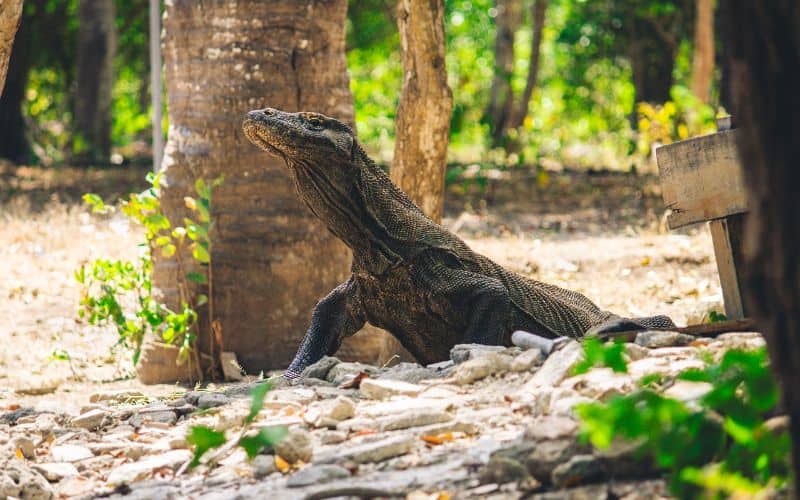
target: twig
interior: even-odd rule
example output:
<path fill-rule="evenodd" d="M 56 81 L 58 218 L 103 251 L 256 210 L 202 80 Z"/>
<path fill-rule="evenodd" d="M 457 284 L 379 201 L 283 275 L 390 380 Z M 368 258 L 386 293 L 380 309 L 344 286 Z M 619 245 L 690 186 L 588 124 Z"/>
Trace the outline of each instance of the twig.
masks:
<path fill-rule="evenodd" d="M 312 493 L 304 497 L 304 500 L 321 500 L 329 498 L 344 497 L 374 498 L 383 497 L 394 498 L 405 497 L 405 494 L 381 489 L 366 487 L 351 486 L 347 487 L 333 488 L 328 490 L 324 490 Z"/>

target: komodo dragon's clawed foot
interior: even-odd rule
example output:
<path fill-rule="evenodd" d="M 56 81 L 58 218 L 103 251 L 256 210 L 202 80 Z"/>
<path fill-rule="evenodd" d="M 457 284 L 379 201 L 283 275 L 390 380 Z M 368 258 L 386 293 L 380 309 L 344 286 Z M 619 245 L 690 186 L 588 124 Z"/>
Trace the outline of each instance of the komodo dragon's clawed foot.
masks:
<path fill-rule="evenodd" d="M 620 332 L 629 332 L 649 330 L 663 330 L 677 327 L 670 318 L 664 315 L 658 315 L 656 316 L 641 318 L 632 318 L 614 317 L 600 324 L 593 327 L 586 332 L 586 336 L 597 336 Z"/>

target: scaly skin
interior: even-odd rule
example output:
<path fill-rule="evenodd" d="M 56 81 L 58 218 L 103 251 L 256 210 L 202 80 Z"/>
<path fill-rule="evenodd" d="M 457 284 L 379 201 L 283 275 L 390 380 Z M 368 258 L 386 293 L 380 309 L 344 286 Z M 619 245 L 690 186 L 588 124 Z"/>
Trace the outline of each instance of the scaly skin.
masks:
<path fill-rule="evenodd" d="M 459 342 L 509 346 L 512 331 L 524 330 L 548 337 L 564 336 L 581 337 L 590 329 L 595 332 L 642 328 L 667 328 L 675 325 L 665 316 L 628 320 L 601 310 L 583 295 L 517 275 L 472 250 L 455 235 L 426 217 L 413 203 L 361 149 L 351 129 L 338 121 L 315 112 L 288 113 L 270 108 L 248 112 L 242 127 L 249 140 L 264 150 L 285 160 L 301 198 L 315 215 L 353 251 L 352 275 L 320 301 L 313 313 L 310 327 L 285 376 L 295 378 L 309 365 L 337 351 L 343 338 L 355 333 L 367 322 L 390 331 L 420 363 L 427 364 L 447 359 L 451 348 Z"/>

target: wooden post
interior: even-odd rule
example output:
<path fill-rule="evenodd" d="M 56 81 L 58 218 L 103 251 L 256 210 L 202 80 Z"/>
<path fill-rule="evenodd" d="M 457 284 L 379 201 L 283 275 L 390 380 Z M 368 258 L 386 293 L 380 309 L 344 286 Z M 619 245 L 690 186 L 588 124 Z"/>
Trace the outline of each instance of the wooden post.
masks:
<path fill-rule="evenodd" d="M 152 120 L 152 139 L 153 171 L 159 172 L 164 148 L 164 142 L 162 126 L 162 65 L 160 36 L 161 32 L 160 23 L 160 0 L 150 0 L 149 5 L 150 62 L 151 76 L 151 99 L 153 111 Z"/>

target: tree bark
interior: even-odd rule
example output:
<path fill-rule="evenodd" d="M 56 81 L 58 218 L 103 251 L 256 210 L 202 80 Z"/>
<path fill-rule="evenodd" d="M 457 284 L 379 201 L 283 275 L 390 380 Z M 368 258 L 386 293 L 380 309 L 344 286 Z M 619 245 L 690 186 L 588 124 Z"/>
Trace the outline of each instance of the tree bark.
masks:
<path fill-rule="evenodd" d="M 241 365 L 250 373 L 287 367 L 307 329 L 314 304 L 349 275 L 350 254 L 346 247 L 331 234 L 299 200 L 284 162 L 267 154 L 250 144 L 241 131 L 242 118 L 248 110 L 269 106 L 291 111 L 304 110 L 317 111 L 353 124 L 353 104 L 346 67 L 344 34 L 347 0 L 171 0 L 166 5 L 164 56 L 170 125 L 162 169 L 168 186 L 163 193 L 163 209 L 171 220 L 180 222 L 187 214 L 183 196 L 194 196 L 194 179 L 211 180 L 224 173 L 225 183 L 214 191 L 212 245 L 214 319 L 222 324 L 223 350 L 235 352 Z M 172 305 L 177 302 L 175 260 L 157 259 L 154 279 Z M 363 338 L 351 352 L 368 360 L 380 347 L 378 337 Z M 209 332 L 202 331 L 200 349 L 209 353 Z"/>
<path fill-rule="evenodd" d="M 696 11 L 694 37 L 694 46 L 691 88 L 693 93 L 706 104 L 710 103 L 714 69 L 714 0 L 696 0 Z"/>
<path fill-rule="evenodd" d="M 2 96 L 6 76 L 15 36 L 19 25 L 23 8 L 23 0 L 4 0 L 0 7 L 0 96 Z"/>
<path fill-rule="evenodd" d="M 77 163 L 95 163 L 108 164 L 111 150 L 111 95 L 114 79 L 114 60 L 116 48 L 115 8 L 113 0 L 79 0 L 78 19 L 77 76 L 74 115 L 74 134 L 72 146 L 72 159 Z"/>
<path fill-rule="evenodd" d="M 490 101 L 486 111 L 486 118 L 490 125 L 492 141 L 495 146 L 501 143 L 505 130 L 505 126 L 509 119 L 514 107 L 514 97 L 511 83 L 514 66 L 514 38 L 521 21 L 521 5 L 520 0 L 496 0 L 495 5 L 496 12 L 495 21 L 496 32 L 494 54 L 494 75 L 490 92 Z"/>
<path fill-rule="evenodd" d="M 800 11 L 795 0 L 728 0 L 723 25 L 727 27 L 724 42 L 729 48 L 732 76 L 731 80 L 735 117 L 740 129 L 739 149 L 749 194 L 749 212 L 745 232 L 745 303 L 765 336 L 773 369 L 782 387 L 783 403 L 791 419 L 790 431 L 793 445 L 794 478 L 800 478 L 800 394 L 795 390 L 800 384 L 800 253 L 800 206 L 797 202 L 797 187 L 800 183 L 800 170 L 796 167 L 800 153 L 800 99 L 797 94 L 800 86 Z M 800 497 L 800 481 L 794 480 L 795 496 Z"/>
<path fill-rule="evenodd" d="M 5 85 L 0 98 L 0 149 L 0 157 L 5 158 L 19 164 L 29 163 L 31 159 L 31 147 L 26 134 L 26 126 L 22 111 L 22 107 L 31 64 L 30 50 L 31 18 L 23 16 L 17 32 L 14 49 L 11 53 L 5 80 Z"/>
<path fill-rule="evenodd" d="M 644 102 L 660 104 L 670 100 L 670 91 L 673 80 L 673 71 L 677 47 L 664 42 L 651 39 L 639 39 L 632 42 L 629 48 L 629 55 L 631 62 L 635 92 L 635 102 Z"/>
<path fill-rule="evenodd" d="M 442 218 L 444 181 L 452 104 L 452 93 L 448 86 L 445 61 L 444 6 L 442 0 L 400 0 L 398 7 L 398 24 L 401 40 L 404 75 L 402 90 L 397 113 L 395 150 L 391 173 L 392 180 L 416 202 L 427 216 L 438 222 Z"/>
<path fill-rule="evenodd" d="M 538 74 L 541 49 L 541 43 L 548 4 L 548 0 L 534 0 L 531 8 L 532 28 L 532 37 L 529 62 L 529 67 L 527 76 L 526 85 L 515 111 L 512 117 L 504 127 L 506 130 L 518 128 L 522 125 L 525 119 L 528 114 L 530 101 L 535 87 Z"/>

